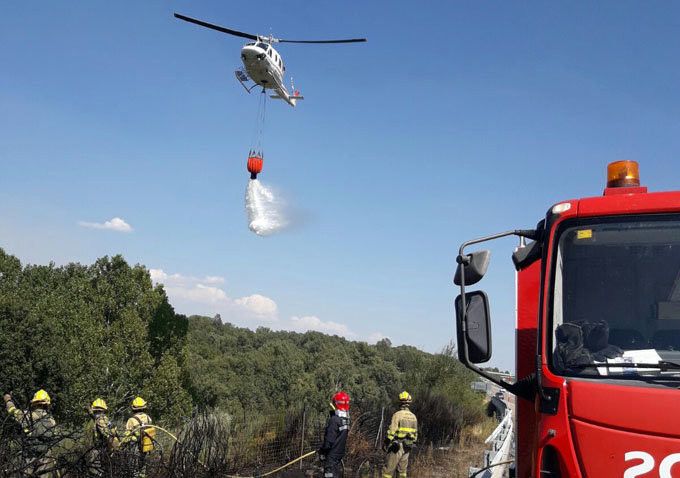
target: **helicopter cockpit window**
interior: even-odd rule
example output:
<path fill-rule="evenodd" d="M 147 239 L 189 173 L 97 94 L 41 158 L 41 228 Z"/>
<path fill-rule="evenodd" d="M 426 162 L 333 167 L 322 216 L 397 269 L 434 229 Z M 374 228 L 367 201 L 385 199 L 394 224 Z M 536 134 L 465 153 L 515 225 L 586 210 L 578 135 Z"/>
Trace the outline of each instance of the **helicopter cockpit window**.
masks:
<path fill-rule="evenodd" d="M 268 50 L 269 46 L 267 43 L 257 43 L 255 46 L 259 47 L 266 51 Z"/>

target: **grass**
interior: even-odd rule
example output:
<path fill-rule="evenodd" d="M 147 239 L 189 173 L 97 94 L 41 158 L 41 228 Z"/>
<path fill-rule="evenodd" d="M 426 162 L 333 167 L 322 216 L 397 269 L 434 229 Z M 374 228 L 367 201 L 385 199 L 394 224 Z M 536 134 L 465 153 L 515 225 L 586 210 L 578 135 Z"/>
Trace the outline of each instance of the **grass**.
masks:
<path fill-rule="evenodd" d="M 447 449 L 437 449 L 431 447 L 415 457 L 409 468 L 409 475 L 421 478 L 468 478 L 470 466 L 479 465 L 483 457 L 483 452 L 486 448 L 484 441 L 496 427 L 497 423 L 494 419 L 488 418 L 477 424 L 462 430 L 458 443 Z"/>

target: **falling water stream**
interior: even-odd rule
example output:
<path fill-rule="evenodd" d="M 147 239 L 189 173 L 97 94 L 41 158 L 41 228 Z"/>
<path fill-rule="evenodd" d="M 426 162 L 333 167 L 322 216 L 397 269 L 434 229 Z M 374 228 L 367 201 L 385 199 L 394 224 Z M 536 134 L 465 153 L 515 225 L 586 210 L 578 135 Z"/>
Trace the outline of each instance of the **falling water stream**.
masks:
<path fill-rule="evenodd" d="M 245 204 L 249 225 L 249 229 L 258 235 L 263 236 L 270 235 L 282 230 L 288 225 L 288 221 L 284 214 L 285 210 L 285 203 L 279 198 L 268 188 L 261 183 L 256 179 L 251 179 L 248 183 L 245 196 Z"/>

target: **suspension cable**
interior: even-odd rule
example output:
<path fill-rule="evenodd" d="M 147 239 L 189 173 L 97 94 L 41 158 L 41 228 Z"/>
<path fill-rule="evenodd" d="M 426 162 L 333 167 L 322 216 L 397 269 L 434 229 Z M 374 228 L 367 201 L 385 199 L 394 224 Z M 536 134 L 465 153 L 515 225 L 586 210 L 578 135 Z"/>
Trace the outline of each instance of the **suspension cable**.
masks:
<path fill-rule="evenodd" d="M 267 96 L 266 91 L 264 88 L 261 94 L 262 102 L 262 108 L 261 117 L 259 120 L 259 126 L 260 128 L 258 138 L 258 142 L 257 147 L 261 154 L 263 154 L 263 143 L 264 131 L 266 116 Z"/>
<path fill-rule="evenodd" d="M 259 95 L 258 100 L 258 104 L 256 112 L 256 119 L 253 127 L 250 145 L 252 150 L 259 148 L 260 142 L 259 136 L 261 135 L 261 124 L 263 104 L 263 99 L 262 95 Z"/>

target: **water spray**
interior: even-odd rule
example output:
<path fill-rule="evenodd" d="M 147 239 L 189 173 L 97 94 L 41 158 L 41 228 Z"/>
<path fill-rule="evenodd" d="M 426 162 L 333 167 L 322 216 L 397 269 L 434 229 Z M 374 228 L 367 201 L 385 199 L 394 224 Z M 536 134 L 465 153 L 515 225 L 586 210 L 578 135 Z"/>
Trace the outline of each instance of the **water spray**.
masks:
<path fill-rule="evenodd" d="M 250 179 L 248 183 L 245 196 L 245 206 L 248 217 L 249 229 L 259 236 L 265 236 L 273 234 L 280 231 L 286 227 L 289 222 L 285 215 L 285 202 L 278 198 L 271 189 L 265 186 L 256 179 Z"/>

